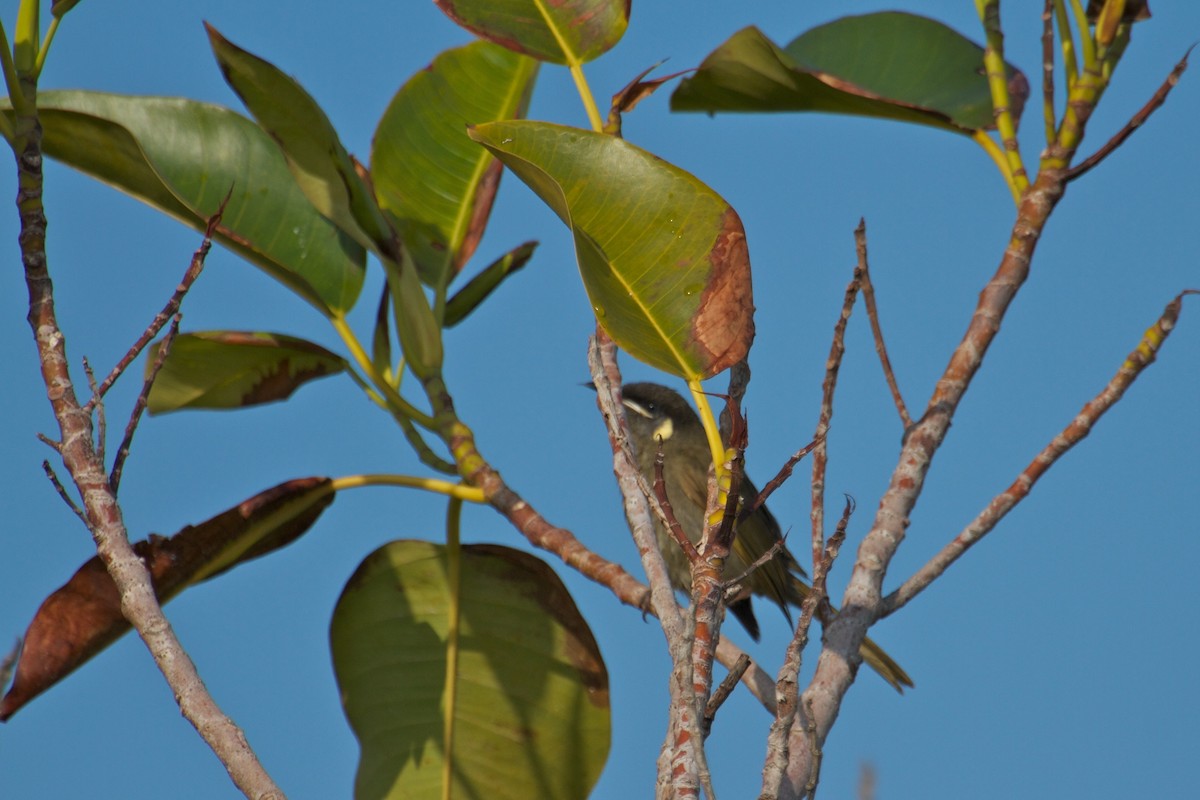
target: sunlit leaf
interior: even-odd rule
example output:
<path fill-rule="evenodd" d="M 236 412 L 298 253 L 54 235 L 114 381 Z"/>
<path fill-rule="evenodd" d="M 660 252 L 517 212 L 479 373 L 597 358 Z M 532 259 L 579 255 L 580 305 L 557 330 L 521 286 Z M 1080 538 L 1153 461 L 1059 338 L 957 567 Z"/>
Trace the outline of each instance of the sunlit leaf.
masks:
<path fill-rule="evenodd" d="M 316 209 L 365 246 L 390 251 L 391 233 L 370 191 L 362 181 L 331 123 L 312 97 L 292 78 L 270 63 L 234 45 L 206 23 L 211 46 L 226 79 L 265 131 L 278 143 L 300 188 Z"/>
<path fill-rule="evenodd" d="M 301 295 L 325 314 L 350 308 L 358 297 L 365 269 L 365 250 L 315 210 L 298 188 L 276 146 L 252 121 L 222 107 L 179 98 L 134 97 L 81 91 L 50 91 L 37 94 L 46 154 L 119 189 L 201 231 L 232 187 L 233 191 L 215 238 Z M 6 98 L 0 108 L 12 115 Z"/>
<path fill-rule="evenodd" d="M 211 578 L 235 566 L 283 547 L 305 533 L 336 497 L 328 478 L 311 477 L 289 481 L 256 495 L 199 525 L 186 527 L 170 538 L 155 536 L 135 544 L 133 548 L 149 569 L 159 603 L 165 603 L 190 586 Z M 119 592 L 98 555 L 85 563 L 66 584 L 45 599 L 27 630 L 13 685 L 0 704 L 0 720 L 8 720 L 15 712 L 122 636 L 131 628 L 122 613 Z"/>
<path fill-rule="evenodd" d="M 609 748 L 610 722 L 607 672 L 593 637 L 562 583 L 545 563 L 529 554 L 499 546 L 473 545 L 461 549 L 460 647 L 456 672 L 455 735 L 452 752 L 444 752 L 449 594 L 446 548 L 426 541 L 396 541 L 369 554 L 345 587 L 330 625 L 333 660 L 344 709 L 362 748 L 355 786 L 355 798 L 438 798 L 441 794 L 444 759 L 453 758 L 451 797 L 486 797 L 492 800 L 587 797 L 605 762 Z"/>
<path fill-rule="evenodd" d="M 707 57 L 695 74 L 684 80 L 672 96 L 671 107 L 675 111 L 746 112 L 814 111 L 861 115 L 918 123 L 967 134 L 994 126 L 991 97 L 983 67 L 983 48 L 941 23 L 921 16 L 897 12 L 882 12 L 839 19 L 806 32 L 781 49 L 754 27 L 743 28 Z M 1010 104 L 1017 119 L 1029 90 L 1023 73 L 1009 65 Z"/>
<path fill-rule="evenodd" d="M 550 3 L 543 0 L 435 0 L 436 4 L 455 22 L 482 37 L 510 49 L 546 61 L 562 64 L 579 64 L 592 60 L 612 48 L 622 37 L 627 27 L 630 13 L 630 0 L 556 0 Z"/>
<path fill-rule="evenodd" d="M 280 334 L 256 332 L 212 331 L 181 334 L 176 336 L 148 397 L 148 409 L 152 415 L 186 408 L 199 409 L 234 409 L 285 399 L 304 383 L 345 370 L 348 366 L 343 358 L 311 342 Z M 154 344 L 147 359 L 147 373 L 156 358 L 159 345 Z"/>
<path fill-rule="evenodd" d="M 737 213 L 718 194 L 690 174 L 619 138 L 542 122 L 514 121 L 490 123 L 472 128 L 471 136 L 492 151 L 560 216 L 573 233 L 581 275 L 597 318 L 612 338 L 631 355 L 662 370 L 691 379 L 710 377 L 745 357 L 753 338 L 753 310 L 749 257 L 743 228 Z"/>
<path fill-rule="evenodd" d="M 477 42 L 439 54 L 430 66 L 413 76 L 392 99 L 375 132 L 371 161 L 371 175 L 380 205 L 391 215 L 425 282 L 437 286 L 459 271 L 473 253 L 483 233 L 499 183 L 501 164 L 467 137 L 466 125 L 524 116 L 539 62 L 487 42 Z"/>

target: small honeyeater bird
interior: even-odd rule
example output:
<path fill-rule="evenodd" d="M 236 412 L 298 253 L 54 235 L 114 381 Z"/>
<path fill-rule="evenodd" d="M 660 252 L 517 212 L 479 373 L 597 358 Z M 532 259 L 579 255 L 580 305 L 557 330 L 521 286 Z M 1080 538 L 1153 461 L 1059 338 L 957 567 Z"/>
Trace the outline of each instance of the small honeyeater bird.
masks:
<path fill-rule="evenodd" d="M 707 475 L 713 461 L 703 426 L 696 412 L 681 395 L 666 386 L 650 383 L 634 383 L 623 386 L 623 401 L 639 470 L 653 484 L 658 441 L 664 454 L 663 473 L 667 496 L 682 530 L 692 542 L 698 544 L 703 531 L 703 520 L 707 499 Z M 806 573 L 785 546 L 777 556 L 761 565 L 741 582 L 750 594 L 766 597 L 777 604 L 791 623 L 790 606 L 799 606 L 810 589 L 801 579 Z M 735 538 L 723 572 L 730 577 L 740 575 L 781 537 L 780 525 L 764 504 L 737 526 Z M 657 539 L 674 585 L 685 592 L 691 590 L 691 567 L 682 549 L 661 524 L 656 524 Z M 914 684 L 904 670 L 868 638 L 864 640 L 860 651 L 864 661 L 899 691 Z M 749 594 L 729 602 L 728 608 L 756 641 L 760 636 Z M 745 476 L 739 485 L 743 503 L 752 502 L 759 492 Z"/>

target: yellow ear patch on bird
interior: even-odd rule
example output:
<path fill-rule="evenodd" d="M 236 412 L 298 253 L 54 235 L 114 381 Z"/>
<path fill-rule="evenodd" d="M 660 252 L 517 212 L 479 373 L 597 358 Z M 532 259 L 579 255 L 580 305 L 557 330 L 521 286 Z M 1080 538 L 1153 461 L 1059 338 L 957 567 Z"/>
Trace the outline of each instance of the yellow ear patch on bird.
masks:
<path fill-rule="evenodd" d="M 670 439 L 674 432 L 673 428 L 673 424 L 670 418 L 664 418 L 660 424 L 654 429 L 653 434 L 654 438 L 663 441 Z"/>

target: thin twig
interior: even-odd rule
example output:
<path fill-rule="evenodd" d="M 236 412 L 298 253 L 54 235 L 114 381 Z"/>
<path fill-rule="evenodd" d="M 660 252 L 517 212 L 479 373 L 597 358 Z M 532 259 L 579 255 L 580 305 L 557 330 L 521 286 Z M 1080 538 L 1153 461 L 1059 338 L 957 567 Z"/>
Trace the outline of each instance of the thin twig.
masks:
<path fill-rule="evenodd" d="M 1055 91 L 1054 80 L 1054 0 L 1045 0 L 1042 16 L 1043 29 L 1041 41 L 1042 45 L 1043 93 L 1043 109 L 1046 141 L 1049 145 L 1054 141 L 1056 130 L 1056 117 L 1054 95 Z"/>
<path fill-rule="evenodd" d="M 817 445 L 819 440 L 814 440 L 792 455 L 785 463 L 777 474 L 763 488 L 754 500 L 739 512 L 739 522 L 744 521 L 757 511 L 775 491 L 785 483 L 790 477 L 796 464 L 806 456 L 812 452 Z"/>
<path fill-rule="evenodd" d="M 784 781 L 789 760 L 789 740 L 795 727 L 800 726 L 806 731 L 815 731 L 810 698 L 806 702 L 810 713 L 799 719 L 799 674 L 813 619 L 818 616 L 826 619 L 830 614 L 827 589 L 827 577 L 845 539 L 849 519 L 855 508 L 854 500 L 847 495 L 840 520 L 814 567 L 812 587 L 801 605 L 801 611 L 795 632 L 786 652 L 785 659 L 776 682 L 776 693 L 779 703 L 768 737 L 768 753 L 763 772 L 763 788 L 759 798 L 773 798 L 778 796 Z M 813 780 L 820 768 L 819 756 L 811 761 L 813 772 L 806 781 Z M 811 751 L 820 754 L 819 742 L 810 738 Z"/>
<path fill-rule="evenodd" d="M 98 389 L 94 372 L 89 361 L 85 356 L 82 361 L 85 374 L 95 405 L 97 431 L 96 436 L 96 450 L 102 463 L 106 460 L 106 437 L 107 433 L 105 409 L 103 403 L 99 398 Z"/>
<path fill-rule="evenodd" d="M 780 538 L 774 541 L 772 545 L 750 564 L 745 570 L 734 577 L 725 579 L 724 583 L 728 590 L 733 588 L 742 583 L 746 578 L 779 555 L 786 547 L 786 534 Z"/>
<path fill-rule="evenodd" d="M 1011 232 L 992 277 L 983 286 L 964 335 L 955 348 L 920 417 L 907 429 L 887 488 L 880 499 L 869 531 L 858 547 L 839 613 L 824 630 L 822 655 L 817 661 L 814 676 L 803 696 L 812 702 L 818 747 L 826 741 L 854 678 L 854 654 L 860 650 L 870 627 L 882 614 L 882 586 L 889 566 L 904 539 L 914 507 L 922 493 L 932 460 L 942 445 L 958 409 L 1002 325 L 1007 312 L 1029 274 L 1035 251 L 1052 213 L 1065 194 L 1065 169 L 1072 162 L 1096 104 L 1107 85 L 1112 71 L 1089 72 L 1072 88 L 1070 101 L 1055 143 L 1045 150 L 1033 185 L 1021 194 Z M 800 795 L 811 771 L 815 748 L 806 736 L 789 735 L 786 781 L 778 795 L 786 800 Z"/>
<path fill-rule="evenodd" d="M 1101 392 L 1085 405 L 1073 421 L 1038 454 L 1007 489 L 992 499 L 985 509 L 934 557 L 896 590 L 884 599 L 882 616 L 890 615 L 907 604 L 969 549 L 995 527 L 1001 519 L 1029 494 L 1035 484 L 1054 464 L 1058 459 L 1088 435 L 1096 423 L 1120 398 L 1146 367 L 1150 365 L 1177 322 L 1183 297 L 1189 294 L 1200 294 L 1200 290 L 1185 290 L 1173 299 L 1153 326 L 1147 330 L 1137 348 L 1130 353 L 1121 367 Z"/>
<path fill-rule="evenodd" d="M 858 259 L 860 285 L 877 352 L 884 374 L 902 423 L 903 428 L 907 430 L 913 423 L 905 404 L 888 355 L 878 313 L 874 289 L 870 276 L 867 254 L 867 245 L 865 219 L 860 219 L 859 227 L 855 231 L 856 250 Z"/>
<path fill-rule="evenodd" d="M 59 442 L 51 439 L 44 434 L 39 432 L 35 435 L 37 439 L 61 455 L 63 450 L 63 445 Z"/>
<path fill-rule="evenodd" d="M 145 330 L 113 368 L 85 406 L 87 411 L 103 397 L 116 381 L 149 343 L 178 311 L 183 299 L 202 271 L 208 253 L 212 245 L 212 238 L 220 222 L 233 191 L 232 185 L 215 213 L 208 218 L 202 242 L 195 252 L 181 280 L 171 297 Z"/>
<path fill-rule="evenodd" d="M 167 357 L 179 329 L 181 314 L 177 312 L 173 318 L 166 334 L 160 344 L 155 358 L 145 379 L 141 390 L 135 402 L 120 445 L 116 454 L 109 478 L 109 484 L 115 496 L 118 492 L 124 465 L 130 452 L 131 443 L 141 417 L 147 405 L 149 393 Z M 101 400 L 99 407 L 103 408 Z"/>
<path fill-rule="evenodd" d="M 822 399 L 818 422 L 812 440 L 817 443 L 813 450 L 811 497 L 811 545 L 814 576 L 824 550 L 824 496 L 827 461 L 826 439 L 833 413 L 833 403 L 839 370 L 845 351 L 845 331 L 861 284 L 862 268 L 861 264 L 855 267 L 852 279 L 845 290 L 841 312 L 835 325 L 822 388 Z M 865 221 L 861 219 L 855 231 L 856 244 L 865 232 Z"/>
<path fill-rule="evenodd" d="M 716 713 L 728 698 L 752 662 L 748 655 L 743 654 L 728 672 L 709 699 L 705 709 L 702 725 L 702 730 L 706 738 L 709 735 Z"/>
<path fill-rule="evenodd" d="M 1188 64 L 1188 58 L 1194 46 L 1192 45 L 1152 97 L 1130 120 L 1121 130 L 1093 154 L 1068 170 L 1065 178 L 1067 182 L 1077 179 L 1099 164 L 1127 139 L 1136 130 L 1147 121 L 1151 114 L 1164 104 L 1169 94 L 1178 83 Z"/>
<path fill-rule="evenodd" d="M 69 495 L 48 460 L 44 460 L 42 464 L 43 469 L 47 477 L 51 482 L 60 497 L 82 522 L 86 527 L 90 527 L 86 514 L 79 507 Z"/>
<path fill-rule="evenodd" d="M 657 500 L 666 519 L 667 528 L 687 558 L 689 563 L 694 563 L 700 559 L 700 555 L 692 542 L 688 539 L 675 515 L 667 493 L 664 476 L 664 455 L 661 440 L 659 442 L 654 465 L 654 481 L 653 486 L 654 496 Z"/>

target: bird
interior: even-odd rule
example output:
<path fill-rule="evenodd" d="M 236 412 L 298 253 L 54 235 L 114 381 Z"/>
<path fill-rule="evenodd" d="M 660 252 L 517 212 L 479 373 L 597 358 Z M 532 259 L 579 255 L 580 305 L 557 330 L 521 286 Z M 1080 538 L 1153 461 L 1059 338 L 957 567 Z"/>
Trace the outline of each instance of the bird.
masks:
<path fill-rule="evenodd" d="M 621 391 L 637 467 L 652 484 L 655 478 L 655 461 L 660 445 L 663 453 L 663 475 L 667 495 L 681 528 L 692 543 L 700 543 L 707 500 L 708 471 L 712 464 L 711 452 L 701 420 L 688 402 L 673 389 L 656 383 L 642 382 L 625 385 Z M 752 594 L 773 600 L 791 624 L 790 606 L 799 606 L 810 591 L 805 572 L 785 545 L 741 581 L 748 592 L 728 602 L 728 609 L 756 642 L 761 634 L 752 605 Z M 724 567 L 724 575 L 739 576 L 782 537 L 780 524 L 764 504 L 737 524 L 734 541 Z M 665 528 L 656 521 L 656 535 L 673 584 L 678 590 L 691 591 L 691 569 L 687 556 Z M 907 673 L 870 638 L 864 639 L 860 652 L 865 662 L 899 692 L 914 685 Z M 759 493 L 747 477 L 742 478 L 740 486 L 743 507 Z"/>

